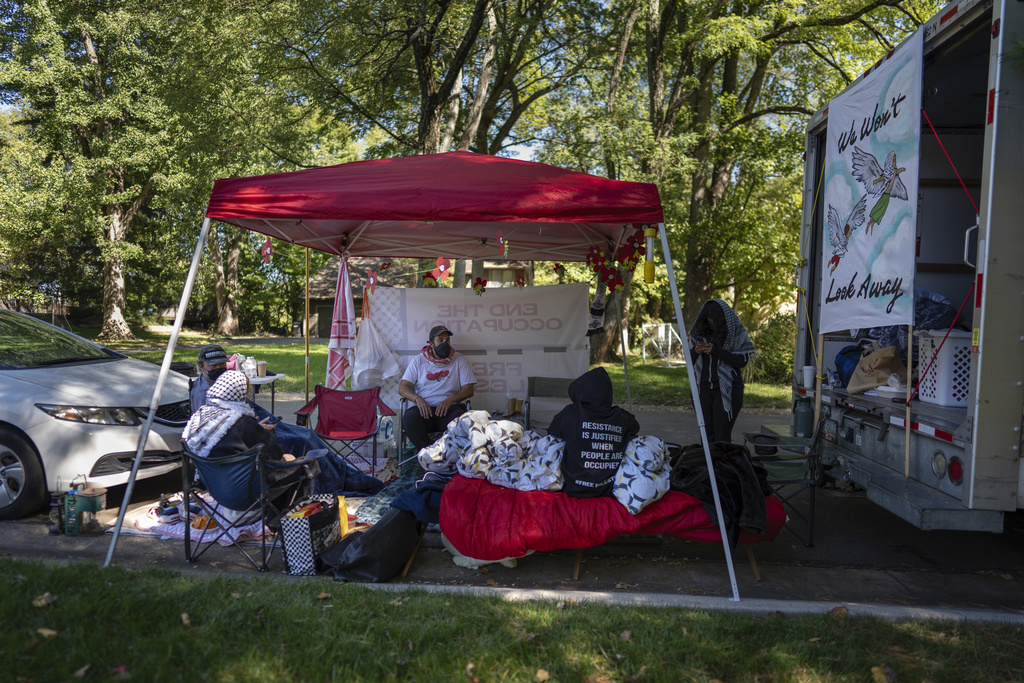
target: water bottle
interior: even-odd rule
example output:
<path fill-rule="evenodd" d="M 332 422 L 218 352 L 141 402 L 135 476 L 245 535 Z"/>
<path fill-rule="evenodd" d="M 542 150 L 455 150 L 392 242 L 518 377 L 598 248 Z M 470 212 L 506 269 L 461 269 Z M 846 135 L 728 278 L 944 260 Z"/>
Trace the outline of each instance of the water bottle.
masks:
<path fill-rule="evenodd" d="M 811 404 L 811 400 L 806 397 L 799 397 L 796 401 L 793 413 L 794 421 L 793 431 L 795 436 L 801 438 L 810 438 L 813 432 L 814 410 Z"/>

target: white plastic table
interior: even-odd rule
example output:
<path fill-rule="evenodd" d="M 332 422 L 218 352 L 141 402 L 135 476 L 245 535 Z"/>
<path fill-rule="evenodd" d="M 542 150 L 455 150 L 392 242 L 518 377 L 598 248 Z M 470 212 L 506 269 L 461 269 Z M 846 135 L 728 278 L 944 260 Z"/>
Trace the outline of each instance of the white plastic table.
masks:
<path fill-rule="evenodd" d="M 275 384 L 278 379 L 286 379 L 286 374 L 271 374 L 263 377 L 253 377 L 249 379 L 250 383 L 254 386 L 258 387 L 269 383 L 271 387 L 271 407 L 270 412 L 274 414 L 275 392 Z"/>

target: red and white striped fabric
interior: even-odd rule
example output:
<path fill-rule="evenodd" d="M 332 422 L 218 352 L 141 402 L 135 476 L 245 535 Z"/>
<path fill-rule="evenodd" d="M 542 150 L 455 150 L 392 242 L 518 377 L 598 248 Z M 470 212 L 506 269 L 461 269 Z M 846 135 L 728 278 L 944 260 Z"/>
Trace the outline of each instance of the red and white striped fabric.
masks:
<path fill-rule="evenodd" d="M 354 317 L 354 305 L 350 283 L 347 259 L 341 259 L 338 278 L 328 351 L 326 386 L 331 389 L 345 389 L 345 381 L 351 376 L 356 342 L 356 327 Z"/>

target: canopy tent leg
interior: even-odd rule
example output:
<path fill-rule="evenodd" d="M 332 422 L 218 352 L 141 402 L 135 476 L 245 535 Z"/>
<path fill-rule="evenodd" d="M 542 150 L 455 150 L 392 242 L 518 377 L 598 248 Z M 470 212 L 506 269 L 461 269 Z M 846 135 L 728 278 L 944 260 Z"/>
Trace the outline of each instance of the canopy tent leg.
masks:
<path fill-rule="evenodd" d="M 699 395 L 698 379 L 693 376 L 693 362 L 683 318 L 679 296 L 664 223 L 659 225 L 664 259 L 666 264 L 677 322 L 677 326 L 684 354 L 687 373 L 706 462 L 708 469 L 721 538 L 729 574 L 733 596 L 732 601 L 740 600 L 735 572 L 724 519 L 718 487 Z"/>
<path fill-rule="evenodd" d="M 103 567 L 109 566 L 112 560 L 126 512 L 130 501 L 150 430 L 159 406 L 163 387 L 170 370 L 173 354 L 196 277 L 203 250 L 212 220 L 208 217 L 204 219 L 184 288 L 182 292 L 173 328 L 169 338 L 157 381 L 150 404 L 148 413 L 141 430 L 133 463 L 106 558 Z"/>
<path fill-rule="evenodd" d="M 631 391 L 629 378 L 627 357 L 626 352 L 624 322 L 622 313 L 624 305 L 620 307 L 619 328 L 620 326 L 620 342 L 624 372 L 624 377 L 626 386 L 628 410 L 632 413 L 633 407 L 631 397 Z"/>

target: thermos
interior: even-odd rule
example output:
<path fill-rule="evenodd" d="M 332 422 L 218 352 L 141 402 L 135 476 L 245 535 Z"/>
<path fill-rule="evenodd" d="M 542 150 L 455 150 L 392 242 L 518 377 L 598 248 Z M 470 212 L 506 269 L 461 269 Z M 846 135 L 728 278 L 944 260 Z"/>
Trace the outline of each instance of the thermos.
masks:
<path fill-rule="evenodd" d="M 796 399 L 793 414 L 794 419 L 793 428 L 794 436 L 802 438 L 810 438 L 813 432 L 814 410 L 811 404 L 810 398 L 804 397 L 800 397 Z"/>

